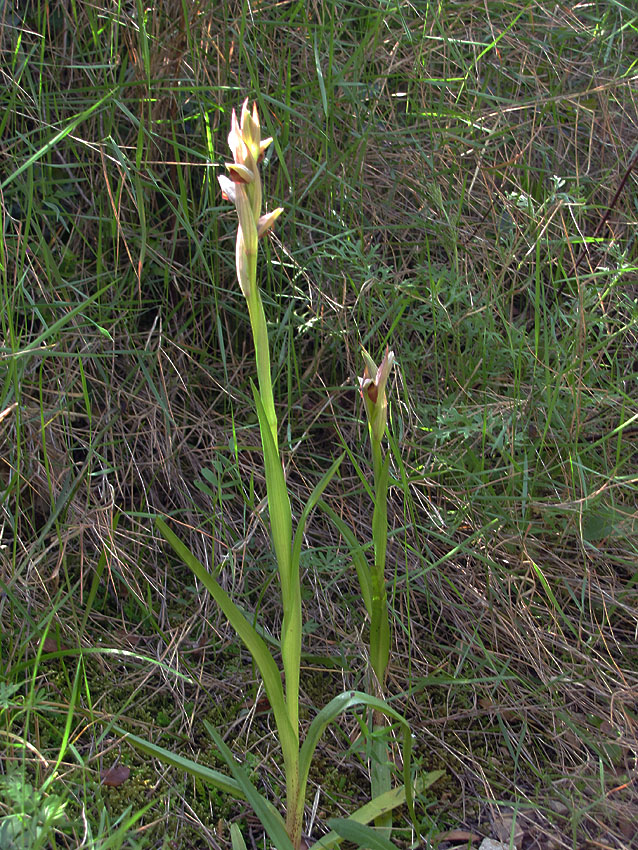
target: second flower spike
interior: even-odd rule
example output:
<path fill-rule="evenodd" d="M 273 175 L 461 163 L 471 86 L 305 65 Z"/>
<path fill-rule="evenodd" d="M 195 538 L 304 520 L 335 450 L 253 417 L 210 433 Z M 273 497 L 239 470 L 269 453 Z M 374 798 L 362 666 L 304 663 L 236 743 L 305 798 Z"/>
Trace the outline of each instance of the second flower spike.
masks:
<path fill-rule="evenodd" d="M 387 402 L 385 389 L 394 361 L 394 352 L 387 348 L 384 357 L 378 368 L 366 350 L 362 349 L 365 365 L 363 376 L 359 378 L 360 389 L 365 405 L 371 436 L 374 443 L 380 444 L 384 436 L 387 422 Z"/>

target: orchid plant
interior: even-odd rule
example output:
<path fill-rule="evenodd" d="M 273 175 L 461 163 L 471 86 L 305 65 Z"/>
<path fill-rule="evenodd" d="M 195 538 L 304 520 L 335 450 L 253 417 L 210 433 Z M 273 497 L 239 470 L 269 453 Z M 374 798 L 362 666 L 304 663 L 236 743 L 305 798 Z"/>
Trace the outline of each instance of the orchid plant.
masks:
<path fill-rule="evenodd" d="M 378 368 L 367 351 L 363 348 L 364 371 L 359 380 L 360 391 L 365 407 L 372 454 L 374 508 L 372 520 L 373 563 L 369 562 L 352 530 L 339 515 L 322 501 L 321 508 L 330 516 L 349 546 L 356 569 L 363 600 L 369 619 L 369 652 L 371 675 L 370 687 L 376 691 L 377 696 L 383 697 L 390 653 L 390 621 L 385 580 L 387 540 L 387 503 L 390 453 L 383 455 L 383 443 L 387 426 L 387 399 L 385 390 L 394 361 L 394 353 L 388 349 Z M 371 783 L 373 797 L 390 792 L 392 777 L 389 749 L 386 736 L 386 727 L 383 714 L 375 710 L 372 714 Z M 375 818 L 375 824 L 390 833 L 392 826 L 392 813 L 388 812 Z"/>
<path fill-rule="evenodd" d="M 334 462 L 315 487 L 299 517 L 294 534 L 290 500 L 278 445 L 278 426 L 273 394 L 267 326 L 257 278 L 258 239 L 271 228 L 282 211 L 281 207 L 262 215 L 262 189 L 259 166 L 272 139 L 262 139 L 257 106 L 250 111 L 246 100 L 239 119 L 233 110 L 228 140 L 233 160 L 226 165 L 229 174 L 219 177 L 223 197 L 234 203 L 239 221 L 236 242 L 236 274 L 247 305 L 254 339 L 258 384 L 253 390 L 262 442 L 270 528 L 277 564 L 284 618 L 279 642 L 283 668 L 283 679 L 274 657 L 249 615 L 231 597 L 161 518 L 156 519 L 159 531 L 211 595 L 254 658 L 272 710 L 283 758 L 286 786 L 286 809 L 283 816 L 257 789 L 216 730 L 206 723 L 208 731 L 231 771 L 230 777 L 129 734 L 128 739 L 146 752 L 177 766 L 250 803 L 277 850 L 300 850 L 307 784 L 312 757 L 325 727 L 347 709 L 372 711 L 375 718 L 386 717 L 403 731 L 403 785 L 391 790 L 389 779 L 368 804 L 347 818 L 329 822 L 334 830 L 311 846 L 318 848 L 337 846 L 344 838 L 366 846 L 393 848 L 385 835 L 369 825 L 405 802 L 414 821 L 411 769 L 411 734 L 406 720 L 383 700 L 381 691 L 374 695 L 357 691 L 341 693 L 316 714 L 301 741 L 299 717 L 299 689 L 302 636 L 300 561 L 305 523 L 338 469 L 344 455 Z M 379 496 L 387 491 L 388 463 L 380 456 L 386 416 L 385 387 L 394 356 L 389 351 L 378 371 L 366 354 L 366 370 L 361 385 L 370 424 L 377 495 L 374 524 L 380 528 L 385 520 L 385 498 Z M 378 682 L 383 682 L 389 653 L 389 633 L 383 573 L 385 538 L 380 532 L 375 539 L 375 570 L 369 570 L 358 558 L 357 567 L 365 606 L 370 616 L 375 643 L 372 664 Z M 234 848 L 244 844 L 237 829 L 231 833 Z"/>

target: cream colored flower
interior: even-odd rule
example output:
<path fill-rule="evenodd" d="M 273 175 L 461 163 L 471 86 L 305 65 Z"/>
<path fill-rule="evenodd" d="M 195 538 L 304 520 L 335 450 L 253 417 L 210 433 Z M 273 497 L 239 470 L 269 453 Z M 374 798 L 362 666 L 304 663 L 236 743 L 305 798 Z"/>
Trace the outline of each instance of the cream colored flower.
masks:
<path fill-rule="evenodd" d="M 240 121 L 233 109 L 228 142 L 234 161 L 226 164 L 228 176 L 219 174 L 218 178 L 222 191 L 222 197 L 234 203 L 238 214 L 239 226 L 236 247 L 236 261 L 238 278 L 245 297 L 250 298 L 254 281 L 254 273 L 258 239 L 271 228 L 283 209 L 279 208 L 265 215 L 261 216 L 262 192 L 259 165 L 273 138 L 262 139 L 259 119 L 255 103 L 251 115 L 247 99 L 243 104 Z"/>

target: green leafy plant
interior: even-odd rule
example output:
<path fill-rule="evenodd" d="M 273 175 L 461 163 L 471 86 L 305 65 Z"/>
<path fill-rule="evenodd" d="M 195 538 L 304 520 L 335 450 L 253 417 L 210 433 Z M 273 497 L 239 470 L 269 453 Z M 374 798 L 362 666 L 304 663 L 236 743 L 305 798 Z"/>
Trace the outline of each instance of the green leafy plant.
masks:
<path fill-rule="evenodd" d="M 301 845 L 306 788 L 313 754 L 324 729 L 345 710 L 371 711 L 378 726 L 383 716 L 399 726 L 403 734 L 403 787 L 392 792 L 389 775 L 372 785 L 377 792 L 362 819 L 352 818 L 335 823 L 331 840 L 321 839 L 321 847 L 339 843 L 343 839 L 354 840 L 371 847 L 371 827 L 365 827 L 365 820 L 384 819 L 389 811 L 405 802 L 414 821 L 411 769 L 411 734 L 406 720 L 379 696 L 352 690 L 336 696 L 314 717 L 301 743 L 299 727 L 299 686 L 302 634 L 302 613 L 300 579 L 302 540 L 307 519 L 341 464 L 344 454 L 337 458 L 312 491 L 293 533 L 291 507 L 277 442 L 277 419 L 273 396 L 267 326 L 257 278 L 258 239 L 274 224 L 282 209 L 261 215 L 262 191 L 258 166 L 271 139 L 262 139 L 256 107 L 250 112 L 245 102 L 239 120 L 233 111 L 229 144 L 234 160 L 227 165 L 229 176 L 219 177 L 224 197 L 235 204 L 239 220 L 236 247 L 236 270 L 240 286 L 246 300 L 254 339 L 258 381 L 253 391 L 262 441 L 270 527 L 279 575 L 283 613 L 280 643 L 284 680 L 271 652 L 249 618 L 161 518 L 156 519 L 159 531 L 209 592 L 251 654 L 259 670 L 273 713 L 283 758 L 286 783 L 286 806 L 285 819 L 254 786 L 248 776 L 212 725 L 205 726 L 232 773 L 232 779 L 212 770 L 203 772 L 194 762 L 176 757 L 131 735 L 129 739 L 145 750 L 204 777 L 213 784 L 249 801 L 277 850 L 297 850 Z M 385 492 L 387 488 L 388 462 L 381 460 L 380 445 L 385 429 L 385 386 L 392 359 L 388 353 L 376 379 L 364 377 L 362 387 L 372 406 L 369 410 L 378 496 L 373 525 L 381 531 L 374 537 L 378 553 L 375 570 L 365 575 L 358 569 L 365 606 L 372 619 L 374 653 L 373 668 L 378 681 L 384 678 L 389 653 L 389 636 L 383 576 L 385 541 Z M 376 846 L 391 846 L 383 834 L 374 832 Z"/>
<path fill-rule="evenodd" d="M 44 795 L 17 773 L 11 773 L 0 779 L 0 795 L 11 809 L 11 813 L 0 818 L 0 846 L 5 850 L 37 850 L 44 847 L 52 840 L 55 830 L 68 824 L 65 810 L 66 802 L 56 795 Z"/>

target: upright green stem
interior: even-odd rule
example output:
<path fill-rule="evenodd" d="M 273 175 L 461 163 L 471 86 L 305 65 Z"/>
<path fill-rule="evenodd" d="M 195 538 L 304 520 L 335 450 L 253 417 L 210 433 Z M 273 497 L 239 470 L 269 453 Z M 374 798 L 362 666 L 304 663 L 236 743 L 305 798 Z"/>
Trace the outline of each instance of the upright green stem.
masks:
<path fill-rule="evenodd" d="M 377 497 L 383 462 L 381 443 L 375 440 L 371 433 L 371 444 L 373 467 L 374 493 L 376 499 Z"/>
<path fill-rule="evenodd" d="M 383 698 L 383 694 L 389 658 L 389 628 L 385 580 L 385 566 L 387 542 L 387 465 L 382 456 L 381 443 L 373 437 L 371 441 L 372 450 L 375 504 L 373 522 L 374 564 L 373 587 L 373 616 L 370 630 L 376 635 L 370 646 L 374 683 L 379 697 Z M 391 790 L 392 778 L 387 741 L 382 737 L 386 722 L 384 715 L 375 709 L 372 713 L 373 739 L 371 769 L 371 785 L 373 797 Z M 376 826 L 387 830 L 387 838 L 389 839 L 392 827 L 392 813 L 389 812 L 374 819 Z M 380 637 L 385 632 L 385 640 Z"/>
<path fill-rule="evenodd" d="M 272 386 L 272 379 L 268 337 L 266 320 L 261 296 L 256 283 L 256 255 L 253 264 L 252 257 L 249 258 L 251 270 L 251 294 L 247 302 L 254 341 L 259 390 L 262 402 L 275 447 L 278 452 L 277 421 Z M 252 272 L 254 266 L 254 275 Z"/>
<path fill-rule="evenodd" d="M 274 523 L 271 527 L 278 563 L 284 612 L 281 642 L 285 679 L 287 711 L 293 730 L 298 730 L 299 671 L 301 651 L 302 614 L 298 564 L 292 563 L 288 533 L 279 534 Z M 251 278 L 250 296 L 247 301 L 253 334 L 260 396 L 275 450 L 278 458 L 277 421 L 274 403 L 267 328 L 263 304 L 255 278 Z M 279 493 L 279 499 L 288 498 L 284 493 Z M 251 276 L 253 271 L 253 263 L 249 262 Z M 276 489 L 274 483 L 270 490 Z M 268 479 L 268 466 L 266 472 Z"/>
<path fill-rule="evenodd" d="M 296 750 L 285 759 L 286 789 L 286 829 L 295 849 L 300 848 L 304 800 L 300 793 L 299 760 L 299 720 L 298 716 L 302 623 L 301 595 L 298 562 L 294 563 L 291 557 L 291 543 L 288 530 L 278 529 L 277 524 L 272 522 L 272 506 L 269 502 L 271 513 L 271 528 L 278 564 L 284 613 L 281 634 L 281 648 L 284 671 L 286 708 L 291 727 L 296 737 Z M 260 397 L 266 421 L 265 427 L 269 430 L 273 445 L 267 450 L 266 435 L 262 433 L 265 458 L 271 450 L 280 463 L 277 432 L 278 428 L 272 386 L 272 378 L 267 327 L 260 291 L 256 283 L 256 255 L 247 254 L 247 274 L 249 285 L 247 302 L 253 335 Z M 266 477 L 269 494 L 274 494 L 279 487 L 274 478 L 281 478 L 281 470 L 274 471 L 266 463 Z M 274 500 L 287 500 L 287 494 L 280 491 Z"/>

